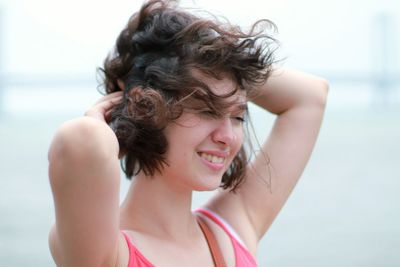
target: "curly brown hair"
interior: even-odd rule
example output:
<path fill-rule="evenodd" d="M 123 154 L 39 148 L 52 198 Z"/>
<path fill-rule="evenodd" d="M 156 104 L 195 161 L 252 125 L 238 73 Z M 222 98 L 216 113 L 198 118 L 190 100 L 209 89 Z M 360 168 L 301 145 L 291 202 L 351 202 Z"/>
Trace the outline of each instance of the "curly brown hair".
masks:
<path fill-rule="evenodd" d="M 271 44 L 275 43 L 275 39 L 265 33 L 266 28 L 276 26 L 268 20 L 260 20 L 253 24 L 249 32 L 245 33 L 238 27 L 214 18 L 210 19 L 200 17 L 178 7 L 175 1 L 152 0 L 144 3 L 139 12 L 133 14 L 117 39 L 114 51 L 105 59 L 104 66 L 100 71 L 104 74 L 104 85 L 106 93 L 124 90 L 124 98 L 122 103 L 118 104 L 112 112 L 110 125 L 115 132 L 124 155 L 121 165 L 128 179 L 142 171 L 148 176 L 152 176 L 157 172 L 161 172 L 166 161 L 165 154 L 168 148 L 168 143 L 164 133 L 165 126 L 180 116 L 185 109 L 207 110 L 216 116 L 223 116 L 230 104 L 226 99 L 238 90 L 245 90 L 249 97 L 254 85 L 264 83 L 272 72 L 273 50 Z M 243 146 L 223 176 L 221 188 L 234 190 L 243 181 L 247 159 Z M 227 74 L 237 85 L 236 89 L 229 94 L 217 95 L 194 73 L 198 72 L 219 79 Z M 194 107 L 193 102 L 201 104 Z M 195 101 L 184 101 L 188 99 Z"/>

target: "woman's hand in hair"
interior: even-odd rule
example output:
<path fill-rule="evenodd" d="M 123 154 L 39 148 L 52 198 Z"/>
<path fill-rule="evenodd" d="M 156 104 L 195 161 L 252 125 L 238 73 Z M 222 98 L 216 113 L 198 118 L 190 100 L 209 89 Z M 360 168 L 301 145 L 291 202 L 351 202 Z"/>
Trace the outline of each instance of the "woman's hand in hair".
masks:
<path fill-rule="evenodd" d="M 85 112 L 85 116 L 93 118 L 97 120 L 99 120 L 108 124 L 110 120 L 110 115 L 112 111 L 116 104 L 119 104 L 123 98 L 123 93 L 124 92 L 120 91 L 119 92 L 115 92 L 104 96 L 99 99 L 92 107 Z M 118 158 L 120 159 L 124 156 L 125 152 L 120 149 L 119 150 Z M 112 136 L 116 138 L 115 134 Z"/>
<path fill-rule="evenodd" d="M 85 112 L 85 116 L 88 116 L 97 119 L 106 123 L 108 123 L 110 118 L 111 110 L 112 112 L 113 107 L 121 101 L 123 97 L 123 93 L 124 92 L 120 91 L 119 92 L 115 92 L 102 97 L 89 109 Z"/>

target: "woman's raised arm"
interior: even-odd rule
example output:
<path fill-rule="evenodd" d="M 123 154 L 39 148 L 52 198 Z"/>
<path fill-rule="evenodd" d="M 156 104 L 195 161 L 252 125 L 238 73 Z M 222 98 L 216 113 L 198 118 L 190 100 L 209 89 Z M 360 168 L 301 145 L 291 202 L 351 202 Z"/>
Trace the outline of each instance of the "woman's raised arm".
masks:
<path fill-rule="evenodd" d="M 326 81 L 318 77 L 297 71 L 285 69 L 276 69 L 266 83 L 258 88 L 258 95 L 252 102 L 277 116 L 273 127 L 271 131 L 254 160 L 248 165 L 245 183 L 240 186 L 236 194 L 226 191 L 219 194 L 210 202 L 209 206 L 228 220 L 238 231 L 253 252 L 255 253 L 258 242 L 272 223 L 288 198 L 302 173 L 310 156 L 318 135 L 322 120 L 325 107 L 328 89 L 328 85 Z"/>
<path fill-rule="evenodd" d="M 56 133 L 49 150 L 49 177 L 54 199 L 56 220 L 49 237 L 50 248 L 54 259 L 59 266 L 115 266 L 118 251 L 119 231 L 119 186 L 120 182 L 118 154 L 119 150 L 117 138 L 111 129 L 106 123 L 106 118 L 113 105 L 121 98 L 120 94 L 115 94 L 104 97 L 87 112 L 86 116 L 69 121 L 63 124 Z"/>

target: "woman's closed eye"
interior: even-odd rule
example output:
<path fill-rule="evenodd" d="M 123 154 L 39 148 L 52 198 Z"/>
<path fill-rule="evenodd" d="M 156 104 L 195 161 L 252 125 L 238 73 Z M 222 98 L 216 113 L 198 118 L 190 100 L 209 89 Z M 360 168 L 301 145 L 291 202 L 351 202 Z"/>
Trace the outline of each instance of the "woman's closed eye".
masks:
<path fill-rule="evenodd" d="M 244 123 L 245 121 L 245 117 L 243 116 L 233 116 L 235 117 L 231 117 L 239 122 Z"/>
<path fill-rule="evenodd" d="M 220 119 L 225 117 L 228 118 L 228 117 L 234 121 L 242 124 L 243 123 L 246 121 L 245 116 L 245 114 L 236 114 L 238 115 L 232 114 L 227 114 L 227 116 L 225 116 L 214 111 L 210 110 L 204 110 L 199 113 L 200 115 L 207 119 Z"/>

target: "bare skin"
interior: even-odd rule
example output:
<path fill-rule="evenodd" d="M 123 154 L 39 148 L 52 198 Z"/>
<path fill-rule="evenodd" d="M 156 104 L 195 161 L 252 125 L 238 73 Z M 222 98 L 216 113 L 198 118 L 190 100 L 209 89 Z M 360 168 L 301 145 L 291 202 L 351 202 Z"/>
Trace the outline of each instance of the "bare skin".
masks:
<path fill-rule="evenodd" d="M 56 134 L 49 151 L 49 174 L 56 210 L 56 222 L 50 233 L 49 239 L 51 251 L 58 266 L 127 266 L 129 257 L 127 245 L 120 231 L 125 230 L 142 254 L 156 266 L 213 266 L 212 259 L 205 239 L 191 210 L 192 190 L 214 190 L 218 185 L 221 177 L 243 140 L 241 126 L 237 120 L 238 115 L 233 108 L 230 116 L 216 120 L 200 119 L 200 124 L 193 124 L 192 135 L 186 138 L 187 145 L 180 149 L 178 140 L 169 153 L 168 158 L 172 159 L 181 157 L 193 163 L 184 170 L 185 175 L 180 176 L 178 167 L 172 167 L 150 179 L 141 173 L 133 179 L 128 194 L 119 207 L 119 149 L 117 139 L 107 123 L 109 113 L 115 103 L 121 100 L 122 93 L 118 92 L 104 97 L 86 112 L 86 116 L 69 121 L 62 125 Z M 323 79 L 293 70 L 277 70 L 267 83 L 259 87 L 259 95 L 253 102 L 276 116 L 275 125 L 262 146 L 262 151 L 248 167 L 245 181 L 235 194 L 220 189 L 204 206 L 220 215 L 236 230 L 255 257 L 258 244 L 287 200 L 303 171 L 314 147 L 323 116 L 328 88 L 327 84 Z M 210 149 L 221 151 L 228 151 L 221 170 L 210 171 L 202 165 L 201 152 Z M 230 238 L 218 227 L 209 220 L 208 222 L 222 248 L 227 266 L 234 266 L 235 260 Z M 175 142 L 177 133 L 192 130 L 171 126 L 167 131 L 168 141 Z M 230 89 L 230 81 L 214 81 L 217 92 Z M 263 153 L 268 155 L 272 172 L 270 177 Z M 193 118 L 186 114 L 182 119 L 183 124 L 193 122 Z M 267 187 L 270 179 L 273 188 Z M 187 155 L 192 149 L 195 153 Z"/>

